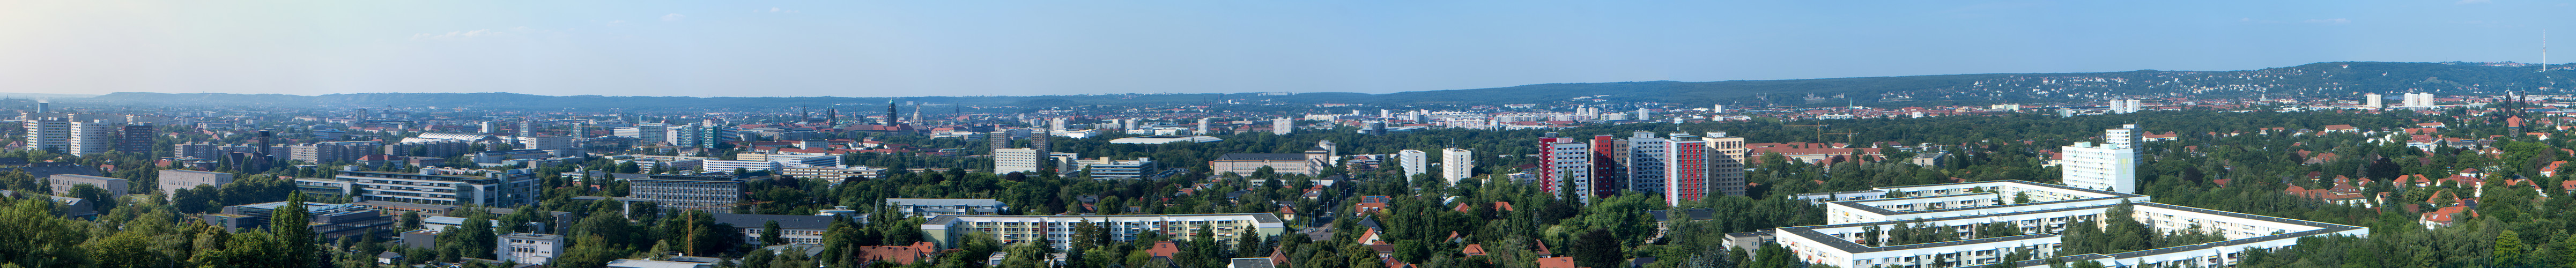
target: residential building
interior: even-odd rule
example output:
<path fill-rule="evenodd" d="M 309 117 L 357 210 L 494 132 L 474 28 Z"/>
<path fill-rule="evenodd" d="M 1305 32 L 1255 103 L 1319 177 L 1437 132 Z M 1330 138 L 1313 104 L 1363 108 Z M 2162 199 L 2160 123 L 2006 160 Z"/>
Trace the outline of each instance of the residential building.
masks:
<path fill-rule="evenodd" d="M 1165 144 L 1187 142 L 1194 143 L 1217 142 L 1223 140 L 1219 138 L 1207 136 L 1202 136 L 1157 135 L 1155 136 L 1145 136 L 1114 139 L 1109 143 L 1120 144 Z"/>
<path fill-rule="evenodd" d="M 886 198 L 884 203 L 906 217 L 933 217 L 943 215 L 993 215 L 1003 213 L 1010 208 L 1006 203 L 993 199 L 937 199 L 915 198 Z"/>
<path fill-rule="evenodd" d="M 2409 92 L 2402 95 L 2401 103 L 2403 107 L 2428 108 L 2436 106 L 2436 102 L 2433 94 L 2429 93 Z"/>
<path fill-rule="evenodd" d="M 1745 165 L 1751 156 L 1744 137 L 1728 136 L 1726 132 L 1711 132 L 1701 138 L 1707 150 L 1708 188 L 1711 194 L 1722 194 L 1732 196 L 1745 196 L 1747 192 Z"/>
<path fill-rule="evenodd" d="M 611 136 L 628 137 L 634 137 L 649 142 L 667 142 L 670 140 L 669 136 L 670 126 L 663 124 L 638 124 L 632 127 L 622 127 L 612 128 Z"/>
<path fill-rule="evenodd" d="M 1279 118 L 1270 120 L 1273 134 L 1284 135 L 1289 134 L 1293 132 L 1295 127 L 1294 123 L 1295 119 L 1291 118 Z"/>
<path fill-rule="evenodd" d="M 1017 173 L 1037 173 L 1047 161 L 1040 150 L 1025 148 L 1004 148 L 994 150 L 994 165 L 993 172 L 997 174 Z"/>
<path fill-rule="evenodd" d="M 114 151 L 117 145 L 117 141 L 121 138 L 124 124 L 106 120 L 75 120 L 70 122 L 68 126 L 71 132 L 66 143 L 69 153 L 83 156 Z"/>
<path fill-rule="evenodd" d="M 728 175 L 699 175 L 651 174 L 644 178 L 628 179 L 630 191 L 628 198 L 654 202 L 665 208 L 712 211 L 729 211 L 729 206 L 742 202 L 742 196 L 744 179 Z"/>
<path fill-rule="evenodd" d="M 1592 159 L 1596 158 L 1589 142 L 1570 137 L 1561 137 L 1555 133 L 1546 133 L 1539 139 L 1538 182 L 1542 191 L 1559 194 L 1573 192 L 1582 202 L 1587 203 L 1596 195 L 1598 185 L 1592 179 L 1595 170 Z"/>
<path fill-rule="evenodd" d="M 121 126 L 115 150 L 123 153 L 139 155 L 151 153 L 151 148 L 155 143 L 154 139 L 157 135 L 158 131 L 153 124 L 146 123 Z"/>
<path fill-rule="evenodd" d="M 1459 181 L 1473 177 L 1472 172 L 1475 166 L 1473 152 L 1469 150 L 1458 148 L 1448 148 L 1443 150 L 1442 169 L 1442 177 L 1453 184 Z"/>
<path fill-rule="evenodd" d="M 1676 139 L 1659 138 L 1654 132 L 1636 131 L 1628 139 L 1617 139 L 1609 135 L 1595 136 L 1594 141 L 1594 165 L 1597 171 L 1594 175 L 1594 195 L 1601 196 L 1616 194 L 1622 190 L 1631 190 L 1643 193 L 1665 193 L 1669 175 L 1666 169 L 1671 165 L 1674 158 L 1670 155 L 1675 148 Z"/>
<path fill-rule="evenodd" d="M 1113 215 L 944 215 L 931 218 L 921 225 L 925 238 L 940 248 L 955 248 L 970 234 L 985 234 L 1005 243 L 1048 242 L 1057 250 L 1070 250 L 1072 235 L 1077 224 L 1087 223 L 1108 227 L 1112 241 L 1133 241 L 1138 235 L 1149 232 L 1163 233 L 1166 237 L 1189 238 L 1202 229 L 1208 230 L 1222 244 L 1230 244 L 1242 234 L 1249 233 L 1264 237 L 1280 235 L 1286 231 L 1283 221 L 1270 213 L 1244 213 L 1238 214 Z M 1262 237 L 1247 237 L 1254 240 Z"/>
<path fill-rule="evenodd" d="M 2121 128 L 2106 130 L 2105 142 L 2098 144 L 2087 142 L 2079 142 L 2071 146 L 2061 146 L 2063 156 L 2061 181 L 2071 186 L 2100 190 L 2120 192 L 2136 192 L 2136 169 L 2137 161 L 2138 126 L 2131 124 Z"/>
<path fill-rule="evenodd" d="M 725 171 L 729 172 L 739 169 L 750 171 L 774 171 L 782 169 L 787 165 L 778 162 L 766 161 L 717 160 L 711 159 L 709 160 L 703 160 L 703 165 L 707 171 Z"/>
<path fill-rule="evenodd" d="M 375 154 L 384 151 L 379 141 L 345 141 L 343 142 L 323 142 L 291 145 L 287 146 L 290 151 L 290 159 L 315 164 L 323 164 L 352 161 L 362 156 Z"/>
<path fill-rule="evenodd" d="M 2118 100 L 2113 100 L 2109 101 L 2109 112 L 2114 113 L 2132 113 L 2140 111 L 2143 109 L 2141 101 L 2133 99 L 2122 99 Z"/>
<path fill-rule="evenodd" d="M 445 175 L 366 171 L 341 171 L 332 178 L 302 178 L 294 180 L 299 190 L 309 194 L 339 197 L 348 197 L 352 201 L 378 201 L 446 205 L 472 205 L 488 207 L 513 207 L 534 202 L 539 187 L 535 176 L 526 169 L 487 172 L 479 176 Z"/>
<path fill-rule="evenodd" d="M 523 264 L 547 264 L 562 253 L 567 240 L 562 235 L 526 233 L 511 233 L 498 236 L 495 251 L 496 256 L 505 260 Z"/>
<path fill-rule="evenodd" d="M 1686 201 L 1697 201 L 1707 197 L 1711 192 L 1709 164 L 1709 147 L 1706 140 L 1700 139 L 1696 136 L 1684 134 L 1671 134 L 1670 148 L 1663 157 L 1666 162 L 1662 173 L 1665 198 L 1669 204 L 1677 206 Z"/>
<path fill-rule="evenodd" d="M 2381 94 L 2375 93 L 2365 93 L 2362 106 L 2363 108 L 2372 109 L 2377 109 L 2384 108 L 2384 98 Z"/>
<path fill-rule="evenodd" d="M 67 174 L 57 174 L 45 177 L 50 183 L 52 195 L 68 195 L 77 185 L 86 184 L 93 185 L 104 190 L 112 196 L 121 196 L 129 194 L 130 180 L 89 175 Z"/>
<path fill-rule="evenodd" d="M 860 177 L 864 178 L 877 176 L 882 169 L 859 166 L 849 167 L 786 167 L 779 170 L 778 175 L 793 176 L 799 178 L 817 178 L 837 180 L 845 178 Z"/>
<path fill-rule="evenodd" d="M 73 124 L 68 118 L 60 117 L 37 117 L 23 119 L 23 130 L 26 134 L 25 149 L 47 151 L 61 153 L 70 153 L 70 143 L 73 132 Z"/>
<path fill-rule="evenodd" d="M 219 187 L 232 181 L 235 177 L 233 173 L 213 172 L 178 169 L 172 169 L 158 171 L 158 188 L 164 195 L 175 194 L 177 189 L 191 189 L 200 185 L 211 185 Z"/>
<path fill-rule="evenodd" d="M 1400 151 L 1397 155 L 1399 162 L 1404 171 L 1403 175 L 1407 178 L 1411 178 L 1418 175 L 1428 173 L 1429 165 L 1426 152 L 1418 150 L 1407 149 Z"/>
<path fill-rule="evenodd" d="M 382 154 L 399 156 L 416 157 L 451 157 L 466 154 L 474 142 L 466 140 L 435 139 L 416 141 L 406 138 L 404 142 L 386 145 Z"/>
<path fill-rule="evenodd" d="M 1211 169 L 1216 173 L 1220 174 L 1230 172 L 1242 175 L 1248 175 L 1253 174 L 1263 167 L 1270 167 L 1274 173 L 1284 174 L 1318 175 L 1324 167 L 1321 160 L 1322 156 L 1318 154 L 1273 153 L 1232 153 L 1222 155 L 1217 159 L 1209 162 Z"/>

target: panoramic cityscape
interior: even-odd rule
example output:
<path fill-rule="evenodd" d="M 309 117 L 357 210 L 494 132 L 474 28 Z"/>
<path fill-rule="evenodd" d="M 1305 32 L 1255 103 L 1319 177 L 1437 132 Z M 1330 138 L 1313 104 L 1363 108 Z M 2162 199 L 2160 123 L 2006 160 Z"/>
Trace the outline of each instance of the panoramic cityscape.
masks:
<path fill-rule="evenodd" d="M 1742 54 L 1754 48 L 1815 57 L 1857 37 L 1814 33 L 1879 27 L 1826 23 L 1763 24 L 1678 11 L 1831 13 L 1813 4 L 1687 3 L 644 3 L 591 8 L 551 3 L 0 3 L 0 21 L 52 27 L 1 26 L 0 71 L 0 208 L 0 267 L 1078 267 L 1494 267 L 1498 268 L 1887 267 L 2576 267 L 2576 97 L 2576 66 L 2547 60 L 2546 21 L 2424 21 L 2574 9 L 2560 5 L 2474 1 L 2312 3 L 2335 12 L 2240 6 L 2188 18 L 2138 19 L 2214 31 L 2238 27 L 2368 40 L 2431 27 L 2478 44 L 2404 41 L 2320 46 L 2305 39 L 2173 32 L 2047 14 L 2103 4 L 2038 2 L 1910 3 L 1854 10 L 1831 18 L 1923 19 L 1929 32 L 2001 32 L 1982 48 L 1898 49 L 1930 55 L 1865 64 L 1829 55 L 1805 61 Z M 2004 30 L 2029 22 L 2061 22 L 2136 32 L 2069 37 L 2175 39 L 2117 46 L 2152 56 L 2016 49 L 2045 29 Z M 2096 14 L 2111 17 L 2225 4 L 2157 2 Z M 2248 43 L 2193 51 L 2147 46 L 2230 38 Z M 1714 42 L 1727 51 L 1688 51 L 1668 42 Z M 2085 47 L 2112 40 L 2059 40 L 2038 46 Z M 1658 35 L 1711 29 L 1739 36 Z M 2063 61 L 2001 56 L 2025 51 Z"/>

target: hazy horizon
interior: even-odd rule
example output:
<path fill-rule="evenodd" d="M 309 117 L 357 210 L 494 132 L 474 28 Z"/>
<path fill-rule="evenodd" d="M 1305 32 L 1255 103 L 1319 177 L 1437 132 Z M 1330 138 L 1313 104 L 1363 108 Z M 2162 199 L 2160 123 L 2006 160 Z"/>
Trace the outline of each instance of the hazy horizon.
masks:
<path fill-rule="evenodd" d="M 1387 3 L 1346 1 L 1294 2 L 1214 1 L 811 3 L 443 2 L 430 3 L 105 1 L 0 3 L 0 35 L 0 91 L 60 94 L 131 92 L 281 94 L 503 92 L 542 95 L 737 97 L 839 96 L 844 97 L 1003 96 L 1145 93 L 1345 92 L 1373 93 L 1488 88 L 1555 83 L 1764 80 L 1994 73 L 2061 73 L 2141 70 L 2246 70 L 2338 61 L 2437 62 L 2540 62 L 2541 31 L 2576 24 L 2546 20 L 2550 15 L 2576 10 L 2564 3 L 2453 1 L 2156 2 L 2118 3 L 2034 1 L 1898 2 L 1877 4 L 1656 2 L 1587 3 L 1452 1 Z"/>

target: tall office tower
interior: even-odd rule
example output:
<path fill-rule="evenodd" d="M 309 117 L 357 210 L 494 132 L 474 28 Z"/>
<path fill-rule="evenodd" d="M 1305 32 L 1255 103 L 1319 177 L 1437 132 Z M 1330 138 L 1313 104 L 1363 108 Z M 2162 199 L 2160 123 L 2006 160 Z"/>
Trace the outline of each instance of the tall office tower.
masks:
<path fill-rule="evenodd" d="M 1644 108 L 1640 107 L 1636 112 L 1637 116 L 1636 120 L 1653 120 L 1651 112 L 1648 108 Z"/>
<path fill-rule="evenodd" d="M 1538 180 L 1543 191 L 1560 194 L 1570 192 L 1586 204 L 1593 198 L 1596 184 L 1592 179 L 1595 172 L 1592 161 L 1594 157 L 1589 143 L 1580 139 L 1561 137 L 1556 133 L 1545 133 L 1539 140 L 1540 158 Z"/>
<path fill-rule="evenodd" d="M 1067 132 L 1067 118 L 1052 118 L 1048 120 L 1048 127 L 1047 132 L 1050 134 L 1057 132 Z"/>
<path fill-rule="evenodd" d="M 2133 146 L 2138 143 L 2137 125 L 2131 124 L 2117 129 L 2106 130 L 2103 143 L 2079 142 L 2073 145 L 2060 147 L 2064 156 L 2061 182 L 2069 186 L 2091 189 L 2120 192 L 2137 192 L 2135 178 L 2137 158 L 2137 149 Z"/>
<path fill-rule="evenodd" d="M 1457 148 L 1448 148 L 1443 150 L 1442 171 L 1442 175 L 1444 179 L 1454 184 L 1459 181 L 1473 177 L 1472 172 L 1475 166 L 1473 152 L 1469 150 Z"/>
<path fill-rule="evenodd" d="M 1745 196 L 1747 187 L 1745 165 L 1750 152 L 1743 137 L 1731 137 L 1725 132 L 1711 132 L 1702 138 L 1707 149 L 1708 189 L 1710 194 L 1721 194 L 1733 196 Z"/>
<path fill-rule="evenodd" d="M 1279 118 L 1272 120 L 1272 132 L 1279 135 L 1285 135 L 1293 132 L 1295 126 L 1293 118 Z"/>
<path fill-rule="evenodd" d="M 2407 107 L 2432 107 L 2437 105 L 2433 94 L 2431 93 L 2410 92 L 2403 95 L 2402 104 Z"/>
<path fill-rule="evenodd" d="M 2142 104 L 2140 100 L 2128 99 L 2122 100 L 2113 100 L 2109 102 L 2110 112 L 2115 113 L 2134 113 L 2142 110 Z"/>
<path fill-rule="evenodd" d="M 73 126 L 72 122 L 67 117 L 40 117 L 24 120 L 24 128 L 27 134 L 26 149 L 63 153 L 69 152 Z M 39 116 L 45 114 L 40 112 Z"/>
<path fill-rule="evenodd" d="M 2384 99 L 2382 95 L 2375 93 L 2364 93 L 2363 108 L 2376 109 L 2384 108 Z"/>
<path fill-rule="evenodd" d="M 157 130 L 151 123 L 144 123 L 121 126 L 117 140 L 116 147 L 119 152 L 138 155 L 150 153 L 155 142 L 154 139 L 157 135 Z"/>
<path fill-rule="evenodd" d="M 1653 132 L 1637 131 L 1630 137 L 1621 141 L 1623 148 L 1611 148 L 1611 155 L 1619 157 L 1617 165 L 1621 167 L 1621 174 L 1615 175 L 1624 180 L 1620 183 L 1608 186 L 1614 188 L 1607 191 L 1615 193 L 1619 188 L 1649 193 L 1663 193 L 1667 175 L 1663 172 L 1671 159 L 1666 155 L 1671 148 L 1671 140 L 1660 138 Z"/>
<path fill-rule="evenodd" d="M 1709 149 L 1706 141 L 1695 136 L 1686 134 L 1671 134 L 1670 139 L 1670 148 L 1663 157 L 1666 162 L 1663 171 L 1665 191 L 1663 191 L 1668 204 L 1677 205 L 1684 201 L 1698 201 L 1711 194 L 1709 162 Z"/>
<path fill-rule="evenodd" d="M 993 155 L 994 163 L 993 174 L 1007 174 L 1013 172 L 1017 172 L 1034 174 L 1040 170 L 1040 165 L 1047 155 L 1035 149 L 1021 148 L 996 149 Z"/>
<path fill-rule="evenodd" d="M 1399 165 L 1403 168 L 1405 177 L 1409 179 L 1420 174 L 1424 174 L 1428 172 L 1428 166 L 1427 153 L 1423 151 L 1408 149 L 1400 151 L 1397 155 L 1399 161 Z"/>
<path fill-rule="evenodd" d="M 1199 118 L 1196 123 L 1196 127 L 1193 131 L 1193 135 L 1209 135 L 1213 134 L 1212 129 L 1212 118 Z"/>
<path fill-rule="evenodd" d="M 70 132 L 69 138 L 66 142 L 68 154 L 84 156 L 111 151 L 115 149 L 117 139 L 119 138 L 122 124 L 104 120 L 91 120 L 87 121 L 73 121 L 68 124 Z"/>
<path fill-rule="evenodd" d="M 495 134 L 500 133 L 505 122 L 495 121 L 485 121 L 483 122 L 478 122 L 479 129 L 480 133 L 487 134 Z"/>

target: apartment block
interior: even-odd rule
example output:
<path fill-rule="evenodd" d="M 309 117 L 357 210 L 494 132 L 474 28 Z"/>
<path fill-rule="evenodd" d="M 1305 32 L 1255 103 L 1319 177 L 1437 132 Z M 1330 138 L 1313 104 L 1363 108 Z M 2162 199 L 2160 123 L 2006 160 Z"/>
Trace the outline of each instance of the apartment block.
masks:
<path fill-rule="evenodd" d="M 1264 237 L 1280 235 L 1286 231 L 1283 221 L 1270 213 L 1245 213 L 1235 214 L 1116 215 L 944 215 L 931 218 L 921 225 L 925 237 L 940 248 L 954 248 L 970 234 L 989 235 L 1003 243 L 1050 242 L 1056 250 L 1069 250 L 1074 226 L 1085 222 L 1108 228 L 1114 241 L 1133 241 L 1138 235 L 1150 232 L 1158 232 L 1170 237 L 1187 238 L 1204 229 L 1210 231 L 1220 243 L 1232 243 L 1240 234 L 1248 231 Z"/>

